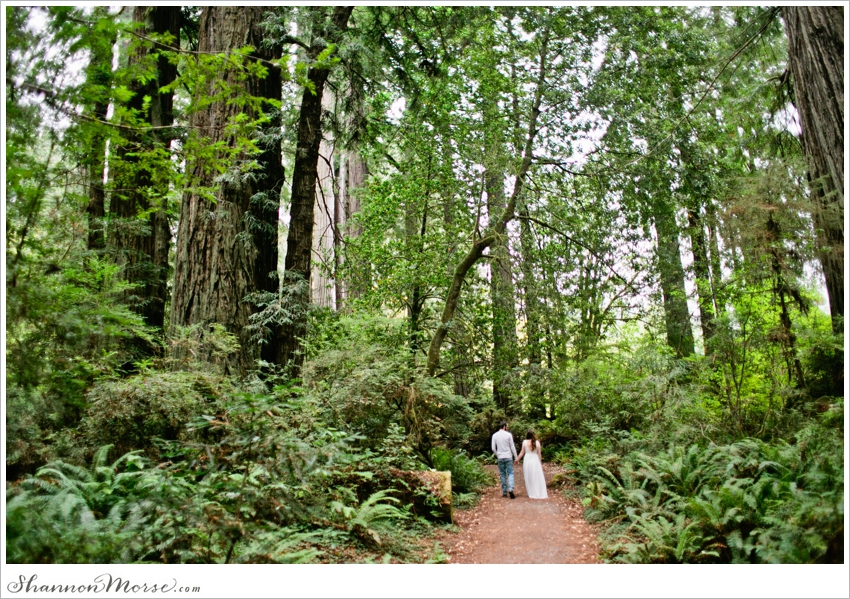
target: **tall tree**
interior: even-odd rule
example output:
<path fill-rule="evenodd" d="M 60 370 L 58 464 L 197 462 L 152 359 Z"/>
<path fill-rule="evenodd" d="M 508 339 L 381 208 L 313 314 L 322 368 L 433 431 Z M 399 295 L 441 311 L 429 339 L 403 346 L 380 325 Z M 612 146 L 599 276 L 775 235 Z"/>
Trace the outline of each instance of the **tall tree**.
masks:
<path fill-rule="evenodd" d="M 115 91 L 111 43 L 120 27 L 114 14 L 105 11 L 53 6 L 6 8 L 6 63 L 5 146 L 6 286 L 7 398 L 28 416 L 18 425 L 27 430 L 30 441 L 41 434 L 39 427 L 60 423 L 77 424 L 87 391 L 96 376 L 119 366 L 126 354 L 118 343 L 125 338 L 144 334 L 141 319 L 128 310 L 121 299 L 126 285 L 117 275 L 118 269 L 99 247 L 106 239 L 103 220 L 90 220 L 91 182 L 104 192 L 105 141 L 113 139 L 115 127 L 95 117 L 94 104 L 108 105 Z M 98 244 L 89 244 L 90 232 L 98 239 Z"/>
<path fill-rule="evenodd" d="M 709 257 L 705 226 L 703 220 L 703 210 L 711 201 L 713 165 L 702 154 L 699 147 L 684 135 L 679 135 L 677 141 L 680 158 L 678 194 L 686 210 L 688 223 L 686 231 L 690 241 L 693 264 L 692 271 L 696 289 L 697 303 L 705 355 L 711 355 L 713 345 L 711 340 L 714 335 L 715 320 L 714 303 L 711 282 Z M 677 98 L 677 105 L 682 99 Z"/>
<path fill-rule="evenodd" d="M 506 235 L 490 246 L 490 286 L 493 321 L 493 392 L 494 400 L 498 406 L 507 411 L 511 408 L 510 394 L 506 388 L 506 379 L 511 369 L 517 365 L 517 344 L 515 302 L 515 295 L 512 271 L 512 263 Z M 485 173 L 486 181 L 488 217 L 496 218 L 502 214 L 506 206 L 503 176 Z"/>
<path fill-rule="evenodd" d="M 537 285 L 534 274 L 534 249 L 535 245 L 527 206 L 524 201 L 520 206 L 520 241 L 521 259 L 520 268 L 522 275 L 522 285 L 523 309 L 525 321 L 526 356 L 530 365 L 540 365 L 542 355 L 541 350 L 540 315 Z"/>
<path fill-rule="evenodd" d="M 89 126 L 85 127 L 89 134 L 82 138 L 82 164 L 86 172 L 88 203 L 86 210 L 89 218 L 88 250 L 103 250 L 105 246 L 106 195 L 104 181 L 104 172 L 106 161 L 107 134 L 104 127 L 111 98 L 113 49 L 116 39 L 115 31 L 107 24 L 112 18 L 105 7 L 96 7 L 91 21 L 83 25 L 88 29 L 83 38 L 91 54 L 88 64 L 85 69 L 86 77 L 84 91 Z"/>
<path fill-rule="evenodd" d="M 497 68 L 504 58 L 499 52 L 487 52 L 484 57 L 478 90 L 479 96 L 478 108 L 482 114 L 482 163 L 486 169 L 483 174 L 488 221 L 496 221 L 506 207 L 504 171 L 510 155 L 517 150 L 510 145 L 511 131 L 510 112 L 500 109 L 500 100 L 509 96 L 511 80 Z M 496 405 L 507 412 L 511 410 L 512 404 L 507 382 L 510 372 L 518 363 L 517 344 L 515 298 L 512 261 L 510 253 L 508 235 L 495 239 L 489 250 L 490 292 L 492 315 L 492 337 L 493 347 L 492 362 L 493 396 Z M 490 31 L 488 36 L 484 38 L 487 45 L 498 45 L 497 31 Z"/>
<path fill-rule="evenodd" d="M 180 7 L 166 6 L 136 6 L 131 19 L 142 26 L 136 33 L 138 38 L 128 59 L 128 69 L 131 79 L 127 86 L 133 96 L 127 104 L 132 124 L 139 129 L 127 135 L 124 144 L 116 149 L 117 158 L 110 167 L 117 184 L 111 196 L 110 207 L 114 231 L 109 244 L 118 252 L 126 280 L 137 287 L 128 291 L 129 299 L 148 326 L 162 330 L 165 323 L 165 309 L 167 298 L 168 257 L 171 241 L 167 202 L 172 170 L 170 145 L 175 136 L 171 127 L 174 123 L 173 92 L 169 89 L 178 74 L 173 52 L 178 49 L 182 15 Z"/>
<path fill-rule="evenodd" d="M 684 271 L 682 265 L 680 251 L 679 232 L 674 211 L 664 201 L 656 200 L 653 213 L 653 219 L 656 231 L 657 255 L 658 265 L 663 301 L 667 339 L 668 345 L 681 357 L 694 355 L 694 341 L 692 327 L 687 302 Z"/>
<path fill-rule="evenodd" d="M 245 328 L 254 309 L 244 300 L 249 294 L 264 291 L 277 294 L 277 238 L 279 197 L 283 176 L 279 138 L 279 123 L 264 114 L 279 108 L 281 95 L 281 70 L 273 61 L 280 57 L 280 49 L 264 44 L 262 18 L 269 8 L 257 6 L 243 7 L 204 7 L 199 23 L 199 52 L 201 56 L 224 57 L 223 62 L 212 62 L 213 70 L 205 74 L 195 92 L 195 108 L 188 126 L 201 137 L 191 145 L 197 156 L 188 167 L 192 184 L 184 194 L 177 240 L 174 286 L 171 314 L 171 326 L 200 325 L 202 335 L 213 322 L 222 325 L 240 340 L 241 349 L 227 365 L 227 370 L 244 375 L 259 353 Z M 266 355 L 274 354 L 274 339 L 263 348 Z M 256 139 L 257 127 L 267 127 L 266 137 Z"/>
<path fill-rule="evenodd" d="M 329 56 L 342 38 L 353 10 L 351 6 L 336 6 L 330 13 L 323 7 L 311 7 L 311 15 L 315 24 L 310 32 L 311 40 L 301 42 L 306 49 L 307 60 L 311 63 L 307 72 L 307 81 L 302 96 L 299 114 L 297 140 L 290 204 L 290 218 L 285 265 L 285 281 L 290 297 L 290 304 L 293 315 L 281 326 L 278 363 L 299 366 L 304 361 L 300 351 L 305 328 L 311 276 L 311 257 L 313 242 L 314 210 L 316 199 L 317 166 L 322 135 L 322 101 L 331 63 Z"/>
<path fill-rule="evenodd" d="M 785 6 L 781 10 L 788 38 L 788 63 L 794 90 L 794 102 L 800 116 L 802 146 L 809 162 L 809 178 L 816 198 L 814 216 L 820 255 L 829 301 L 834 333 L 840 333 L 843 327 L 844 303 L 843 255 L 844 251 L 844 134 L 844 8 L 821 6 Z"/>
<path fill-rule="evenodd" d="M 536 52 L 534 69 L 536 69 L 533 85 L 533 94 L 529 104 L 527 128 L 521 156 L 515 157 L 519 164 L 515 172 L 513 189 L 506 202 L 504 210 L 490 222 L 485 230 L 474 234 L 472 246 L 460 260 L 454 270 L 439 324 L 432 338 L 428 351 L 427 370 L 430 375 L 435 375 L 440 362 L 440 351 L 455 315 L 464 282 L 469 271 L 481 258 L 486 250 L 499 240 L 505 238 L 508 223 L 514 219 L 518 200 L 524 189 L 529 172 L 534 160 L 533 156 L 534 142 L 539 132 L 537 124 L 540 116 L 546 82 L 550 72 L 550 62 L 552 58 L 549 50 L 552 10 L 540 17 L 540 28 L 535 33 L 533 43 Z"/>
<path fill-rule="evenodd" d="M 701 222 L 702 207 L 711 199 L 712 187 L 709 183 L 717 170 L 717 153 L 702 151 L 703 145 L 717 138 L 717 119 L 726 116 L 712 105 L 711 89 L 720 73 L 713 70 L 721 46 L 706 12 L 655 7 L 644 9 L 613 9 L 606 14 L 606 57 L 601 69 L 593 78 L 600 88 L 588 96 L 596 101 L 596 110 L 610 121 L 603 139 L 613 152 L 609 158 L 615 166 L 601 175 L 617 180 L 625 210 L 646 225 L 650 223 L 655 227 L 657 273 L 663 300 L 664 326 L 669 344 L 679 357 L 694 354 L 694 337 L 687 303 L 686 274 L 682 264 L 678 216 L 684 212 L 688 215 L 700 314 L 705 339 L 712 337 L 713 299 L 708 283 L 711 266 Z M 670 61 L 679 56 L 677 70 L 669 70 Z"/>
<path fill-rule="evenodd" d="M 322 135 L 317 166 L 316 196 L 314 210 L 313 245 L 311 276 L 311 296 L 313 304 L 320 307 L 336 308 L 336 267 L 334 258 L 335 241 L 338 235 L 335 223 L 335 215 L 339 186 L 335 177 L 334 162 L 336 158 L 335 144 L 330 131 L 325 130 Z M 333 112 L 334 102 L 333 93 L 326 89 L 323 99 L 323 112 L 328 113 Z"/>

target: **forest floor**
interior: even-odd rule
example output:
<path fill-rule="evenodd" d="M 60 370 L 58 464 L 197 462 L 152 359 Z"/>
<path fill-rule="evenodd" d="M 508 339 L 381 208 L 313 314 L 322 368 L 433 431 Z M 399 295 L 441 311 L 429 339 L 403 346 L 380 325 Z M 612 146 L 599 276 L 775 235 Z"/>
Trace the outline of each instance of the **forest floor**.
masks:
<path fill-rule="evenodd" d="M 503 498 L 501 494 L 501 483 L 487 489 L 478 504 L 472 510 L 455 510 L 455 524 L 460 528 L 460 532 L 446 533 L 441 540 L 449 563 L 468 564 L 561 564 L 572 563 L 579 564 L 598 563 L 599 546 L 594 529 L 581 517 L 584 509 L 579 502 L 567 499 L 558 488 L 548 488 L 549 497 L 545 500 L 527 498 L 521 464 L 515 468 L 515 499 Z M 550 464 L 543 464 L 547 482 L 559 471 Z M 498 474 L 497 466 L 487 466 Z"/>

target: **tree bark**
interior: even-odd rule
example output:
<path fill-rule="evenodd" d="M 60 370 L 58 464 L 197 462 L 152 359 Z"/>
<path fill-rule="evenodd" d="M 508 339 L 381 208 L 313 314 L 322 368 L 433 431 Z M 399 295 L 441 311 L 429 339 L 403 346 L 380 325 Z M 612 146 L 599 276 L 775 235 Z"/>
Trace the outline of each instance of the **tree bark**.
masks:
<path fill-rule="evenodd" d="M 709 245 L 709 253 L 710 290 L 715 314 L 722 317 L 726 316 L 725 298 L 723 296 L 723 287 L 718 226 L 716 211 L 712 202 L 708 201 L 705 206 L 709 237 L 708 241 Z"/>
<path fill-rule="evenodd" d="M 796 349 L 796 336 L 794 332 L 788 308 L 787 296 L 790 290 L 783 273 L 782 246 L 782 238 L 780 226 L 770 214 L 765 228 L 768 234 L 767 240 L 770 244 L 767 251 L 771 258 L 771 266 L 774 274 L 773 285 L 775 294 L 779 301 L 780 312 L 779 317 L 782 329 L 781 342 L 784 351 L 788 372 L 788 381 L 796 380 L 796 388 L 805 389 L 805 380 L 801 364 Z"/>
<path fill-rule="evenodd" d="M 251 157 L 259 164 L 249 177 L 233 173 L 222 183 L 214 166 L 201 159 L 189 167 L 194 187 L 183 196 L 177 241 L 174 289 L 170 321 L 173 326 L 201 325 L 201 336 L 210 324 L 219 323 L 238 338 L 241 348 L 225 365 L 225 372 L 245 374 L 260 354 L 259 346 L 252 343 L 245 328 L 254 309 L 244 300 L 249 293 L 264 291 L 277 293 L 277 241 L 279 197 L 283 176 L 280 148 L 275 128 L 279 129 L 279 122 L 268 123 L 269 141 L 260 155 Z M 204 8 L 199 23 L 199 52 L 217 53 L 249 45 L 255 47 L 252 57 L 268 61 L 280 56 L 279 50 L 264 47 L 260 20 L 270 8 L 254 6 L 242 7 L 214 6 Z M 206 144 L 235 143 L 226 129 L 230 120 L 244 113 L 245 108 L 219 101 L 193 114 L 190 120 L 190 128 L 203 132 Z M 281 98 L 281 70 L 265 63 L 269 72 L 263 80 L 252 75 L 242 82 L 234 68 L 220 73 L 223 82 L 232 86 L 244 85 L 249 95 L 276 100 Z M 213 188 L 215 195 L 214 203 L 195 189 L 201 187 Z M 273 342 L 263 348 L 263 357 L 274 354 Z M 197 93 L 208 94 L 213 90 L 201 89 Z"/>
<path fill-rule="evenodd" d="M 714 313 L 713 307 L 714 301 L 711 286 L 709 257 L 704 225 L 701 214 L 702 206 L 707 202 L 705 190 L 710 188 L 710 182 L 706 179 L 695 149 L 691 141 L 686 138 L 678 140 L 677 146 L 681 157 L 681 173 L 683 180 L 679 190 L 683 194 L 687 213 L 689 234 L 693 259 L 693 271 L 697 295 L 697 302 L 705 355 L 710 356 L 713 350 L 712 338 L 715 332 Z M 677 102 L 682 103 L 681 93 L 676 93 Z"/>
<path fill-rule="evenodd" d="M 801 140 L 809 165 L 809 176 L 815 200 L 813 216 L 817 234 L 819 254 L 830 304 L 833 330 L 836 334 L 842 332 L 844 308 L 843 252 L 844 248 L 844 169 L 844 51 L 843 8 L 822 6 L 786 6 L 781 9 L 788 39 L 788 62 L 794 88 L 794 102 L 800 116 Z"/>
<path fill-rule="evenodd" d="M 657 240 L 657 259 L 663 298 L 668 345 L 673 349 L 678 357 L 686 357 L 694 354 L 694 342 L 692 328 L 687 304 L 684 280 L 684 272 L 681 261 L 678 229 L 673 210 L 661 200 L 657 200 L 654 207 L 654 218 Z"/>
<path fill-rule="evenodd" d="M 504 381 L 511 371 L 517 364 L 517 344 L 515 302 L 511 260 L 506 236 L 494 241 L 490 248 L 490 284 L 493 325 L 493 398 L 497 406 L 509 413 L 511 398 Z M 502 213 L 506 205 L 503 179 L 500 175 L 485 173 L 488 215 L 493 218 Z"/>
<path fill-rule="evenodd" d="M 520 209 L 521 214 L 520 225 L 520 237 L 522 284 L 525 319 L 526 348 L 529 365 L 541 365 L 541 339 L 540 326 L 541 318 L 539 312 L 537 285 L 534 275 L 533 266 L 534 245 L 533 234 L 527 208 L 524 204 Z"/>
<path fill-rule="evenodd" d="M 362 226 L 352 217 L 361 211 L 360 199 L 358 191 L 364 186 L 368 175 L 367 161 L 355 150 L 350 150 L 345 153 L 347 170 L 346 177 L 346 191 L 343 201 L 343 205 L 346 237 L 355 238 L 362 235 Z M 370 278 L 369 273 L 365 272 L 354 282 L 344 281 L 343 301 L 361 298 L 370 287 Z"/>
<path fill-rule="evenodd" d="M 299 369 L 304 360 L 301 351 L 301 339 L 306 331 L 306 315 L 308 306 L 311 272 L 311 257 L 319 148 L 322 137 L 321 124 L 322 96 L 330 70 L 313 66 L 308 69 L 307 77 L 314 89 L 305 88 L 302 96 L 298 127 L 296 153 L 292 181 L 290 209 L 290 226 L 288 235 L 285 265 L 286 288 L 289 295 L 294 318 L 281 327 L 278 364 L 290 364 Z M 338 6 L 333 9 L 332 17 L 316 33 L 307 53 L 310 60 L 314 60 L 330 43 L 338 43 L 347 26 L 353 7 Z"/>
<path fill-rule="evenodd" d="M 710 356 L 713 350 L 712 339 L 715 331 L 713 303 L 713 296 L 711 292 L 710 269 L 705 232 L 700 214 L 697 209 L 688 209 L 689 232 L 694 263 L 693 267 L 698 296 L 698 304 L 705 355 Z"/>
<path fill-rule="evenodd" d="M 137 155 L 161 150 L 167 153 L 173 136 L 163 128 L 173 124 L 173 94 L 169 92 L 160 93 L 160 89 L 172 83 L 177 76 L 177 66 L 160 54 L 156 59 L 156 73 L 152 79 L 145 81 L 134 80 L 129 86 L 134 95 L 128 105 L 151 130 L 130 134 L 126 146 L 115 150 L 120 159 L 115 170 L 118 189 L 111 198 L 111 208 L 116 223 L 111 243 L 118 252 L 126 280 L 138 287 L 129 291 L 127 299 L 148 325 L 162 331 L 165 321 L 165 306 L 167 299 L 168 257 L 171 235 L 167 214 L 166 193 L 169 184 L 168 173 L 162 173 L 162 165 L 154 160 L 142 165 Z M 136 6 L 133 12 L 133 21 L 144 23 L 144 34 L 172 35 L 178 47 L 182 18 L 180 6 Z M 128 57 L 129 66 L 143 67 L 155 49 L 141 48 Z M 140 214 L 144 215 L 144 230 L 140 231 Z M 146 112 L 144 107 L 145 97 L 150 101 Z M 121 172 L 124 165 L 128 166 L 126 176 Z"/>
<path fill-rule="evenodd" d="M 88 202 L 86 210 L 88 222 L 87 250 L 102 251 L 106 247 L 105 226 L 104 220 L 106 215 L 104 179 L 104 167 L 106 163 L 106 135 L 101 131 L 99 122 L 105 122 L 110 99 L 109 91 L 112 84 L 112 69 L 114 36 L 107 38 L 102 36 L 93 36 L 93 41 L 89 48 L 91 55 L 90 62 L 86 69 L 86 84 L 89 89 L 96 90 L 96 98 L 90 106 L 89 114 L 94 123 L 88 147 L 82 149 L 84 157 L 83 164 L 86 174 Z M 99 16 L 105 13 L 105 8 L 95 8 L 95 15 Z"/>
<path fill-rule="evenodd" d="M 346 126 L 349 133 L 346 148 L 342 150 L 340 162 L 340 202 L 338 208 L 338 230 L 343 238 L 353 239 L 362 235 L 362 228 L 353 217 L 361 211 L 359 191 L 365 183 L 368 173 L 367 163 L 360 153 L 362 131 L 365 127 L 365 90 L 356 73 L 349 73 L 349 86 L 346 101 Z M 370 285 L 368 273 L 364 272 L 353 278 L 341 278 L 337 279 L 338 309 L 342 309 L 350 298 L 355 299 L 362 297 Z M 338 238 L 336 256 L 339 266 L 344 260 L 344 249 Z"/>
<path fill-rule="evenodd" d="M 333 153 L 333 143 L 323 138 L 320 143 L 319 156 L 317 163 L 317 181 L 315 198 L 313 236 L 313 258 L 311 270 L 311 298 L 314 306 L 335 309 L 335 279 L 334 241 L 336 237 L 334 229 L 336 196 L 334 185 L 334 175 L 332 167 Z M 325 111 L 330 108 L 329 94 L 325 94 L 323 103 Z"/>
<path fill-rule="evenodd" d="M 335 232 L 333 243 L 333 253 L 335 280 L 334 290 L 335 294 L 335 306 L 337 311 L 343 311 L 347 294 L 347 289 L 344 279 L 340 276 L 343 262 L 343 237 L 346 225 L 345 205 L 347 180 L 347 168 L 345 152 L 340 155 L 336 178 L 338 182 L 334 198 L 333 215 L 333 225 Z"/>

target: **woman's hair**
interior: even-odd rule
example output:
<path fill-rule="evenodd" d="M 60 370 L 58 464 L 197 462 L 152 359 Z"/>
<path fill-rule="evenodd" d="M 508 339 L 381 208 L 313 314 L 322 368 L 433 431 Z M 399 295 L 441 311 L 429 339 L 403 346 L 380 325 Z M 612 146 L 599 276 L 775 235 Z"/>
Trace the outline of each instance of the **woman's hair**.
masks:
<path fill-rule="evenodd" d="M 536 451 L 537 447 L 537 442 L 538 442 L 535 434 L 533 430 L 529 429 L 527 432 L 526 438 L 527 440 L 531 440 L 531 451 Z"/>

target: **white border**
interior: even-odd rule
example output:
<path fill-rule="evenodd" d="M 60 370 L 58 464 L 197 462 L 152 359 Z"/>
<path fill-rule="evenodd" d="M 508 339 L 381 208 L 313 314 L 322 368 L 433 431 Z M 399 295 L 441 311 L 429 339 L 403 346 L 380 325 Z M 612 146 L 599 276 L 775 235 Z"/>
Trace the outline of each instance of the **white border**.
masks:
<path fill-rule="evenodd" d="M 5 533 L 2 540 L 2 579 L 0 597 L 129 597 L 156 596 L 225 598 L 234 597 L 484 597 L 488 598 L 579 597 L 769 597 L 773 598 L 822 597 L 850 597 L 850 572 L 848 568 L 847 505 L 847 424 L 845 420 L 845 565 L 784 565 L 780 566 L 682 565 L 647 566 L 613 565 L 299 565 L 104 565 L 5 565 Z M 147 595 L 140 593 L 110 593 L 90 594 L 11 592 L 16 581 L 36 575 L 36 584 L 87 585 L 104 572 L 137 583 L 163 583 L 202 588 L 200 593 L 182 593 L 178 590 Z M 793 5 L 801 2 L 682 2 L 636 1 L 628 5 Z M 626 4 L 614 2 L 515 2 L 493 1 L 486 5 L 572 5 L 605 6 Z M 473 3 L 404 1 L 400 2 L 354 2 L 359 5 L 467 5 Z M 807 4 L 844 6 L 844 31 L 848 32 L 847 2 L 816 2 Z M 5 5 L 65 5 L 73 2 L 1 2 Z M 2 358 L 2 386 L 5 399 L 5 325 L 0 337 L 4 350 Z M 2 267 L 5 275 L 5 230 L 3 226 Z M 283 4 L 279 2 L 239 2 L 240 5 L 257 4 L 270 5 Z M 848 268 L 848 248 L 845 243 L 845 292 Z M 153 2 L 144 4 L 183 5 L 187 2 Z M 845 116 L 847 112 L 848 84 L 845 78 Z M 845 321 L 845 341 L 850 332 L 850 321 Z M 1 211 L 5 222 L 5 184 Z M 5 442 L 1 448 L 5 480 Z M 198 5 L 229 4 L 233 2 L 202 2 Z M 1 137 L 5 148 L 5 112 Z M 1 310 L 5 321 L 5 285 Z M 293 2 L 285 4 L 310 5 L 319 2 Z M 5 401 L 0 409 L 5 427 Z M 845 71 L 848 64 L 848 48 L 845 44 Z M 329 5 L 350 3 L 332 1 L 320 3 Z M 5 493 L 1 512 L 5 522 Z M 850 384 L 845 377 L 845 399 Z M 506 551 L 510 551 L 510 539 L 505 539 Z M 5 9 L 2 18 L 5 42 Z M 849 352 L 845 342 L 845 366 Z M 845 141 L 849 129 L 845 120 Z M 849 170 L 845 154 L 845 174 Z M 849 216 L 845 213 L 845 232 Z M 119 1 L 116 5 L 133 5 Z M 5 182 L 5 152 L 3 162 Z"/>

